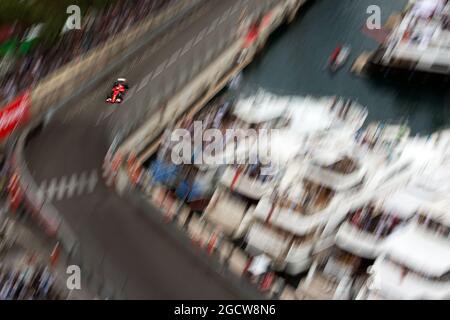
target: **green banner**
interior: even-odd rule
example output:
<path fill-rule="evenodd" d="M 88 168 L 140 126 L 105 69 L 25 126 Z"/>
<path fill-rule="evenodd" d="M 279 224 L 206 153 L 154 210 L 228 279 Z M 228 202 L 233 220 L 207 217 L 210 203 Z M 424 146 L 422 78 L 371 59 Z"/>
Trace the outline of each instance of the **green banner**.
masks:
<path fill-rule="evenodd" d="M 18 41 L 16 37 L 14 37 L 0 44 L 0 55 L 3 56 L 7 55 L 8 54 L 13 54 L 15 51 L 17 47 L 18 43 Z"/>
<path fill-rule="evenodd" d="M 22 42 L 19 47 L 18 52 L 19 54 L 24 55 L 28 54 L 29 52 L 34 46 L 37 42 L 38 41 L 37 38 L 31 40 Z"/>

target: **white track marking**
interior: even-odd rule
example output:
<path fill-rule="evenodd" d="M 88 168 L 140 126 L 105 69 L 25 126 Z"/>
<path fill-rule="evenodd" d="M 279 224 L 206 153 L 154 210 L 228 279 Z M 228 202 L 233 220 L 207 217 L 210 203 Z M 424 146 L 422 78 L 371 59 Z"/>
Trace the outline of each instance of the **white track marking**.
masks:
<path fill-rule="evenodd" d="M 38 202 L 43 202 L 45 200 L 46 196 L 46 190 L 47 185 L 46 181 L 43 181 L 40 186 L 36 195 L 38 199 Z"/>
<path fill-rule="evenodd" d="M 66 176 L 62 176 L 60 180 L 59 181 L 57 189 L 57 197 L 56 197 L 58 201 L 62 199 L 66 190 Z"/>
<path fill-rule="evenodd" d="M 174 63 L 175 63 L 179 56 L 180 56 L 181 50 L 182 49 L 178 49 L 171 57 L 168 62 L 166 66 L 166 68 L 170 66 Z"/>
<path fill-rule="evenodd" d="M 193 45 L 195 46 L 196 45 L 203 39 L 207 31 L 207 29 L 205 28 L 201 30 L 197 36 L 195 41 Z"/>
<path fill-rule="evenodd" d="M 192 45 L 194 41 L 194 39 L 190 39 L 192 40 L 189 40 L 189 42 L 187 42 L 183 48 L 183 50 L 182 50 L 180 55 L 183 55 L 189 51 L 192 47 Z"/>
<path fill-rule="evenodd" d="M 154 79 L 161 74 L 164 70 L 167 63 L 167 60 L 164 60 L 166 61 L 162 61 L 164 62 L 160 64 L 154 72 L 152 77 L 152 81 Z"/>
<path fill-rule="evenodd" d="M 87 179 L 86 174 L 85 172 L 82 172 L 78 180 L 77 189 L 77 195 L 81 195 L 83 193 Z"/>
<path fill-rule="evenodd" d="M 88 181 L 88 193 L 92 193 L 98 181 L 97 171 L 95 170 L 94 169 L 91 173 L 91 174 Z"/>
<path fill-rule="evenodd" d="M 146 87 L 150 80 L 152 76 L 152 71 L 151 73 L 144 77 L 140 83 L 139 88 L 138 86 L 137 92 L 138 92 L 145 87 Z"/>
<path fill-rule="evenodd" d="M 46 191 L 46 199 L 50 201 L 52 201 L 55 194 L 57 190 L 57 182 L 55 178 L 54 177 L 51 181 L 49 186 Z"/>
<path fill-rule="evenodd" d="M 219 25 L 223 23 L 227 20 L 228 16 L 228 14 L 222 14 L 220 18 L 218 25 L 219 23 Z"/>
<path fill-rule="evenodd" d="M 45 201 L 54 201 L 52 200 L 60 201 L 64 199 L 64 198 L 69 199 L 76 195 L 79 196 L 85 192 L 88 193 L 92 193 L 94 190 L 99 180 L 98 177 L 98 173 L 96 169 L 93 169 L 88 176 L 87 171 L 84 171 L 79 176 L 74 173 L 68 178 L 67 176 L 63 176 L 59 179 L 53 178 L 47 188 L 47 181 L 42 181 L 37 194 L 38 200 L 42 202 Z"/>
<path fill-rule="evenodd" d="M 214 31 L 216 27 L 214 24 L 211 24 L 208 29 L 207 34 L 208 35 Z"/>
<path fill-rule="evenodd" d="M 67 188 L 67 197 L 70 198 L 73 196 L 77 186 L 77 175 L 73 173 L 69 181 Z"/>

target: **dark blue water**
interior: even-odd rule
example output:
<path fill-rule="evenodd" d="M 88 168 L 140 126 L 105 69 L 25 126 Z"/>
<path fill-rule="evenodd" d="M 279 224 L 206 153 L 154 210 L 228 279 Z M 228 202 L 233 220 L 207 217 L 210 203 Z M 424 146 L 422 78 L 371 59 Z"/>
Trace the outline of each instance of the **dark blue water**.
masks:
<path fill-rule="evenodd" d="M 450 89 L 446 87 L 412 84 L 405 81 L 391 80 L 377 80 L 372 77 L 362 77 L 350 73 L 351 66 L 356 58 L 364 51 L 373 51 L 378 47 L 378 43 L 360 32 L 367 18 L 366 10 L 369 5 L 379 5 L 382 10 L 382 25 L 393 12 L 403 10 L 407 0 L 314 0 L 290 26 L 283 27 L 272 36 L 266 48 L 248 68 L 244 74 L 245 91 L 253 91 L 260 87 L 276 92 L 300 95 L 310 94 L 318 96 L 327 95 L 339 95 L 355 99 L 369 109 L 369 121 L 398 121 L 406 118 L 414 133 L 429 133 L 450 123 Z M 324 69 L 328 58 L 338 43 L 349 44 L 352 48 L 352 53 L 345 67 L 333 76 Z"/>

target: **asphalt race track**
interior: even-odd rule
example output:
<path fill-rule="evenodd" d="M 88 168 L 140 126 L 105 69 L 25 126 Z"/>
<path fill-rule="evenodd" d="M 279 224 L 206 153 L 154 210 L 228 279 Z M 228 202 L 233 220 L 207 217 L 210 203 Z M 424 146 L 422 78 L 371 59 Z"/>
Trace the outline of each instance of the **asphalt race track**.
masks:
<path fill-rule="evenodd" d="M 199 10 L 194 18 L 174 23 L 168 30 L 169 34 L 164 41 L 146 48 L 138 59 L 131 59 L 115 70 L 96 87 L 83 93 L 57 111 L 43 131 L 30 140 L 25 150 L 25 157 L 31 173 L 38 185 L 43 181 L 67 179 L 73 174 L 77 175 L 95 170 L 100 173 L 98 182 L 93 191 L 52 200 L 54 205 L 79 237 L 83 260 L 92 265 L 100 266 L 105 281 L 122 288 L 127 298 L 134 299 L 236 299 L 249 297 L 232 286 L 228 280 L 214 273 L 204 261 L 190 251 L 157 220 L 148 218 L 149 214 L 158 215 L 156 207 L 149 211 L 119 196 L 105 185 L 101 177 L 102 163 L 110 143 L 108 135 L 112 122 L 123 121 L 146 112 L 144 101 L 153 90 L 158 90 L 167 79 L 176 78 L 180 69 L 189 64 L 195 56 L 201 54 L 193 43 L 190 50 L 181 54 L 159 73 L 155 72 L 161 64 L 182 48 L 194 37 L 203 32 L 198 48 L 216 44 L 218 37 L 227 36 L 236 31 L 240 14 L 244 6 L 254 5 L 258 0 L 247 1 L 229 0 L 210 0 L 203 10 Z M 133 87 L 147 76 L 148 85 L 135 92 L 121 105 L 109 105 L 104 101 L 113 81 L 119 77 L 126 77 Z M 216 22 L 216 27 L 203 31 Z"/>

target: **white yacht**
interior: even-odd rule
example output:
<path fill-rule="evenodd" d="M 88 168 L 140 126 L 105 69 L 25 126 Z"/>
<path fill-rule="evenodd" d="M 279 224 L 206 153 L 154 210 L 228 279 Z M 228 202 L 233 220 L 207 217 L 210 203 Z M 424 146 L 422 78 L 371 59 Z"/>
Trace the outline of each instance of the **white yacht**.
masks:
<path fill-rule="evenodd" d="M 407 187 L 408 195 L 404 195 L 402 201 L 398 202 L 396 211 L 409 209 L 417 212 L 414 219 L 410 221 L 406 227 L 397 229 L 377 246 L 378 256 L 370 272 L 371 276 L 359 294 L 359 298 L 416 299 L 450 299 L 450 282 L 447 276 L 450 271 L 450 266 L 446 258 L 450 256 L 450 243 L 449 239 L 450 221 L 450 164 L 448 156 L 449 137 L 447 132 L 440 132 L 430 137 L 428 144 L 433 145 L 434 149 L 428 152 L 434 157 L 412 177 Z"/>
<path fill-rule="evenodd" d="M 254 210 L 255 222 L 250 228 L 246 238 L 249 251 L 256 252 L 261 251 L 272 257 L 284 271 L 295 276 L 309 267 L 313 250 L 331 216 L 337 211 L 346 209 L 338 205 L 350 194 L 354 196 L 362 192 L 362 185 L 366 170 L 364 166 L 355 159 L 349 153 L 339 152 L 332 153 L 330 147 L 326 154 L 313 150 L 306 158 L 288 166 L 274 194 L 262 198 Z"/>
<path fill-rule="evenodd" d="M 359 294 L 359 299 L 439 299 L 450 299 L 450 207 L 446 206 L 426 210 L 409 227 L 402 229 L 392 235 L 383 246 L 383 253 L 378 257 L 370 271 L 371 276 Z"/>
<path fill-rule="evenodd" d="M 262 251 L 273 257 L 284 271 L 294 275 L 305 271 L 311 263 L 314 254 L 330 248 L 335 244 L 336 231 L 349 214 L 363 207 L 374 198 L 376 194 L 387 194 L 409 179 L 410 173 L 408 165 L 411 160 L 410 154 L 402 155 L 401 143 L 388 143 L 396 130 L 389 128 L 390 135 L 385 135 L 383 139 L 378 139 L 369 150 L 349 131 L 342 129 L 330 135 L 325 135 L 315 139 L 308 145 L 310 149 L 304 157 L 288 165 L 274 195 L 263 197 L 256 207 L 254 214 L 256 221 L 250 228 L 246 238 L 250 251 Z M 408 130 L 403 128 L 402 135 L 408 135 Z"/>
<path fill-rule="evenodd" d="M 353 298 L 355 294 L 355 287 L 358 287 L 356 281 L 356 275 L 364 271 L 364 266 L 359 263 L 357 257 L 337 247 L 332 247 L 319 253 L 315 258 L 310 268 L 306 277 L 301 280 L 296 290 L 296 298 L 303 300 L 348 300 Z"/>
<path fill-rule="evenodd" d="M 410 8 L 408 9 L 399 25 L 395 28 L 386 41 L 375 55 L 374 61 L 382 65 L 441 74 L 450 75 L 450 2 L 443 0 L 416 0 L 411 2 Z"/>
<path fill-rule="evenodd" d="M 329 173 L 326 177 L 320 176 L 319 169 L 314 170 L 314 166 L 303 160 L 307 151 L 319 142 L 332 135 L 342 136 L 344 132 L 347 138 L 360 128 L 367 114 L 364 108 L 348 100 L 333 98 L 316 99 L 311 97 L 281 97 L 260 90 L 255 96 L 242 99 L 236 104 L 232 114 L 249 128 L 255 128 L 260 132 L 265 129 L 276 131 L 268 140 L 242 143 L 232 150 L 244 150 L 257 155 L 256 159 L 264 159 L 267 166 L 247 164 L 227 166 L 220 182 L 229 191 L 218 191 L 215 198 L 205 213 L 205 218 L 217 221 L 219 216 L 224 220 L 229 219 L 229 209 L 223 202 L 229 201 L 231 206 L 238 201 L 229 196 L 230 192 L 237 193 L 246 198 L 259 201 L 253 216 L 257 219 L 248 226 L 249 230 L 246 236 L 249 251 L 255 254 L 264 253 L 283 265 L 287 263 L 280 258 L 285 255 L 293 262 L 287 266 L 293 269 L 291 273 L 297 273 L 306 268 L 309 262 L 303 259 L 305 250 L 309 251 L 311 247 L 305 244 L 305 239 L 311 238 L 312 230 L 320 225 L 307 222 L 311 218 L 298 215 L 301 221 L 294 223 L 277 212 L 273 213 L 273 218 L 280 216 L 277 220 L 281 225 L 271 222 L 269 227 L 266 216 L 270 209 L 271 196 L 276 185 L 280 194 L 285 193 L 283 185 L 295 188 L 297 184 L 303 186 L 303 180 L 297 181 L 291 179 L 311 170 L 311 177 L 304 178 L 304 193 L 305 201 L 311 201 L 307 210 L 321 210 L 332 195 L 332 191 L 327 184 L 340 183 L 336 188 L 345 188 L 361 178 L 363 171 L 352 167 L 351 159 L 341 154 L 337 155 L 334 163 L 327 154 L 327 163 L 320 163 L 320 153 L 314 155 L 318 162 L 317 167 L 329 165 L 331 169 L 324 169 L 323 173 Z M 288 211 L 292 204 L 299 201 L 299 190 L 291 190 L 289 196 L 278 199 L 281 209 Z M 328 181 L 335 170 L 352 170 L 353 177 L 347 172 L 333 181 Z M 242 203 L 238 221 L 249 221 L 243 218 L 246 206 Z M 284 230 L 285 224 L 294 228 L 294 233 Z M 276 237 L 271 236 L 275 227 Z M 243 230 L 240 224 L 235 229 Z M 280 179 L 285 181 L 279 186 Z M 273 249 L 265 248 L 265 244 Z M 277 247 L 278 242 L 283 248 Z M 277 241 L 278 235 L 282 239 Z M 290 215 L 296 220 L 295 215 Z"/>
<path fill-rule="evenodd" d="M 394 244 L 391 239 L 407 232 L 423 208 L 444 208 L 450 188 L 446 181 L 450 181 L 450 131 L 443 131 L 428 137 L 409 137 L 409 130 L 406 126 L 373 124 L 361 133 L 361 128 L 366 116 L 365 110 L 356 104 L 338 98 L 280 97 L 260 91 L 256 96 L 243 99 L 225 113 L 218 111 L 206 115 L 205 128 L 218 128 L 223 133 L 229 128 L 254 129 L 257 134 L 242 140 L 226 139 L 222 157 L 238 162 L 215 163 L 208 161 L 198 164 L 182 166 L 177 172 L 186 178 L 186 186 L 193 185 L 198 187 L 189 193 L 179 186 L 175 189 L 179 198 L 184 199 L 183 195 L 208 194 L 207 190 L 214 190 L 199 221 L 229 240 L 244 240 L 245 255 L 251 257 L 264 256 L 271 270 L 281 271 L 291 275 L 297 275 L 310 269 L 308 274 L 292 292 L 298 299 L 353 299 L 367 276 L 367 268 L 375 261 L 370 278 L 363 285 L 358 298 L 382 296 L 391 297 L 383 292 L 384 280 L 385 259 L 395 259 L 393 254 L 387 253 Z M 275 137 L 262 143 L 256 139 L 261 131 L 276 129 Z M 161 182 L 170 186 L 173 181 L 170 167 L 159 177 Z M 445 277 L 446 267 L 440 266 L 439 272 L 429 267 L 430 278 Z M 425 230 L 423 224 L 416 224 L 415 229 Z M 438 223 L 445 225 L 449 221 L 448 217 Z M 419 290 L 417 297 L 428 297 Z M 414 271 L 415 265 L 406 265 Z M 435 214 L 433 221 L 442 216 Z M 195 177 L 188 178 L 193 171 Z"/>
<path fill-rule="evenodd" d="M 364 280 L 367 278 L 367 269 L 381 253 L 385 242 L 391 234 L 404 227 L 415 218 L 422 207 L 434 205 L 445 200 L 450 193 L 450 172 L 449 167 L 442 163 L 436 166 L 436 163 L 444 159 L 442 146 L 449 145 L 444 132 L 428 139 L 405 139 L 403 144 L 405 152 L 399 155 L 397 159 L 408 159 L 410 166 L 401 171 L 395 169 L 396 175 L 388 180 L 382 178 L 378 188 L 369 189 L 370 198 L 361 197 L 353 204 L 361 203 L 359 207 L 353 206 L 348 212 L 344 221 L 339 227 L 334 237 L 329 235 L 335 227 L 337 218 L 333 217 L 328 222 L 323 235 L 316 246 L 316 257 L 306 280 L 301 282 L 296 293 L 301 298 L 313 298 L 311 295 L 325 299 L 342 299 L 353 298 Z M 388 145 L 384 139 L 378 139 L 377 144 L 372 145 L 378 154 Z M 376 167 L 377 171 L 385 171 L 389 176 L 394 170 Z M 324 251 L 317 250 L 324 243 L 328 243 Z M 400 160 L 395 161 L 391 158 L 391 162 L 404 163 Z M 394 165 L 393 168 L 400 168 L 405 166 Z M 349 206 L 343 203 L 339 207 Z M 424 153 L 430 156 L 419 156 Z"/>
<path fill-rule="evenodd" d="M 230 224 L 229 209 L 239 203 L 241 208 L 233 213 L 240 212 L 236 221 L 248 223 L 249 218 L 244 218 L 248 212 L 246 203 L 257 204 L 261 208 L 273 192 L 275 187 L 283 176 L 288 180 L 295 173 L 291 171 L 305 171 L 306 162 L 301 161 L 306 151 L 329 135 L 353 134 L 362 124 L 367 114 L 363 108 L 346 100 L 334 98 L 327 98 L 317 99 L 309 97 L 280 97 L 260 90 L 255 96 L 242 99 L 237 102 L 232 113 L 243 128 L 255 129 L 257 135 L 266 129 L 273 134 L 258 140 L 261 136 L 247 136 L 247 140 L 239 140 L 236 146 L 234 140 L 229 139 L 223 154 L 223 159 L 238 159 L 241 164 L 231 164 L 227 165 L 220 180 L 221 188 L 216 193 L 212 202 L 205 212 L 204 218 L 214 220 L 215 223 L 226 225 Z M 242 225 L 234 223 L 235 229 L 227 232 L 237 237 L 243 235 L 236 230 L 243 230 Z M 260 226 L 258 220 L 250 225 L 251 235 Z M 312 182 L 305 187 L 312 193 L 319 187 Z M 289 173 L 284 172 L 290 166 Z M 292 197 L 296 199 L 297 195 L 293 193 Z M 250 158 L 257 161 L 249 162 Z M 291 185 L 296 184 L 291 180 Z M 252 237 L 247 235 L 247 240 Z M 209 166 L 210 170 L 215 167 Z M 352 178 L 359 180 L 356 176 Z M 290 257 L 294 254 L 292 250 Z"/>
<path fill-rule="evenodd" d="M 375 259 L 379 254 L 383 244 L 384 240 L 398 228 L 408 223 L 423 205 L 436 200 L 438 196 L 438 190 L 427 190 L 425 185 L 421 185 L 422 180 L 414 179 L 409 185 L 400 190 L 376 199 L 365 205 L 357 209 L 350 212 L 343 224 L 339 227 L 335 241 L 336 245 L 362 259 Z"/>
<path fill-rule="evenodd" d="M 330 216 L 321 236 L 317 241 L 315 246 L 313 262 L 306 278 L 298 284 L 297 295 L 299 299 L 353 299 L 367 277 L 367 268 L 372 265 L 381 250 L 382 245 L 387 237 L 399 228 L 404 227 L 415 215 L 418 209 L 419 200 L 405 190 L 390 192 L 388 191 L 398 189 L 403 179 L 397 179 L 397 184 L 388 189 L 378 188 L 375 192 L 379 195 L 374 195 L 367 190 L 353 201 L 346 203 L 341 202 L 337 207 L 336 214 Z M 345 208 L 349 208 L 344 221 L 338 228 L 337 232 L 334 231 L 339 220 L 339 215 Z M 364 194 L 371 193 L 370 201 Z"/>

